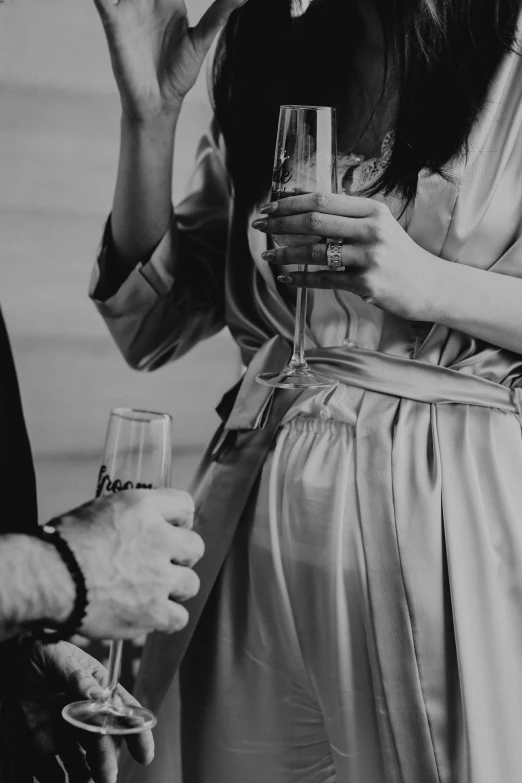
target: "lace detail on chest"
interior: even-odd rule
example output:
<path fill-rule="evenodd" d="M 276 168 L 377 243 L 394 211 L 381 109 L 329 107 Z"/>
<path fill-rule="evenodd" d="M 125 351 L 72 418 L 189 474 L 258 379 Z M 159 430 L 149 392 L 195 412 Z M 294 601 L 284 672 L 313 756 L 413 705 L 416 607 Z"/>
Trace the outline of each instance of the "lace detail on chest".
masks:
<path fill-rule="evenodd" d="M 393 150 L 394 135 L 394 131 L 389 131 L 385 136 L 381 145 L 381 156 L 365 159 L 363 156 L 352 153 L 342 154 L 338 155 L 338 171 L 339 179 L 343 192 L 353 194 L 361 191 L 368 187 L 379 178 L 389 161 Z"/>

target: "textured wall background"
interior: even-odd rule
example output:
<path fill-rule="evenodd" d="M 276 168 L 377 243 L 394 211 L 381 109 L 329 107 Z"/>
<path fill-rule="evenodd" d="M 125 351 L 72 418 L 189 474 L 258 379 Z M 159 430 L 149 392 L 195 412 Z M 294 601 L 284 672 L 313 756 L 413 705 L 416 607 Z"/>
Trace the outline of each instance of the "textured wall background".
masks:
<path fill-rule="evenodd" d="M 0 7 L 0 299 L 11 335 L 36 462 L 41 521 L 93 496 L 109 409 L 120 404 L 172 412 L 175 424 L 174 484 L 183 487 L 187 486 L 202 449 L 217 421 L 213 406 L 240 371 L 236 351 L 227 333 L 218 335 L 175 364 L 150 375 L 139 375 L 124 364 L 86 293 L 95 252 L 111 201 L 117 162 L 119 107 L 102 30 L 92 0 L 13 0 Z M 185 104 L 179 131 L 175 168 L 175 190 L 179 195 L 190 172 L 196 143 L 210 116 L 205 73 Z M 189 0 L 190 20 L 196 20 L 207 3 Z"/>

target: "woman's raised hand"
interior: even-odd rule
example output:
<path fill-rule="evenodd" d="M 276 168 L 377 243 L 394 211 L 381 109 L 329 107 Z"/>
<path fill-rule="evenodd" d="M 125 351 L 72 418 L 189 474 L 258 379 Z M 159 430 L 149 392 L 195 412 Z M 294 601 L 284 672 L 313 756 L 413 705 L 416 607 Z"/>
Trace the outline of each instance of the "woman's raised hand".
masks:
<path fill-rule="evenodd" d="M 245 0 L 215 0 L 195 27 L 190 27 L 184 0 L 94 0 L 103 23 L 109 46 L 113 69 L 121 96 L 123 110 L 130 118 L 140 121 L 178 112 L 182 101 L 195 82 L 207 53 L 217 33 L 234 9 L 244 4 Z"/>

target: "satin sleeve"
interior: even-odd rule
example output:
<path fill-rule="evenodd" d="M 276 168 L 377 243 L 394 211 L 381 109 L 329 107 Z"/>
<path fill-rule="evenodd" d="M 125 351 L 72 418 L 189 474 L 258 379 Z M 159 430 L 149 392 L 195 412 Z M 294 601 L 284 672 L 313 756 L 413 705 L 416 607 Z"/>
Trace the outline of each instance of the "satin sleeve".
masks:
<path fill-rule="evenodd" d="M 224 281 L 230 202 L 229 181 L 224 162 L 224 154 L 215 129 L 211 128 L 202 138 L 198 147 L 195 168 L 185 196 L 176 208 L 167 231 L 150 257 L 137 265 L 114 290 L 114 270 L 118 263 L 112 241 L 109 217 L 91 278 L 89 293 L 126 361 L 133 369 L 150 371 L 180 357 L 200 341 L 220 331 L 225 325 L 225 304 Z"/>

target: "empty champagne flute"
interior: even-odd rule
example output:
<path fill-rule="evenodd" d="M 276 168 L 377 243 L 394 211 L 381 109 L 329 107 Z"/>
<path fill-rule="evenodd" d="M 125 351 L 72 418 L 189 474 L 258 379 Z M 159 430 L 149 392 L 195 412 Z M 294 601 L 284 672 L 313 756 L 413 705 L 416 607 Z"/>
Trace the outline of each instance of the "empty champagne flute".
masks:
<path fill-rule="evenodd" d="M 337 192 L 337 166 L 336 113 L 333 107 L 294 105 L 283 105 L 280 109 L 272 182 L 271 200 L 275 201 L 292 196 L 315 192 Z M 304 346 L 308 297 L 308 291 L 305 287 L 297 289 L 293 354 L 287 366 L 278 373 L 263 373 L 257 376 L 257 382 L 273 387 L 287 389 L 320 388 L 335 385 L 337 380 L 312 372 L 305 358 Z M 288 236 L 273 236 L 274 242 L 280 246 L 303 243 L 303 237 Z M 306 271 L 305 265 L 298 265 L 298 272 Z"/>
<path fill-rule="evenodd" d="M 165 488 L 170 486 L 172 441 L 171 432 L 172 418 L 167 414 L 118 407 L 111 412 L 108 427 L 102 464 L 100 468 L 96 496 L 101 496 L 129 489 L 142 489 Z M 74 726 L 96 733 L 118 735 L 140 733 L 153 727 L 158 721 L 153 713 L 141 707 L 130 707 L 123 705 L 117 694 L 120 672 L 123 641 L 111 641 L 108 681 L 102 699 L 81 701 L 67 705 L 62 712 L 63 717 Z"/>

